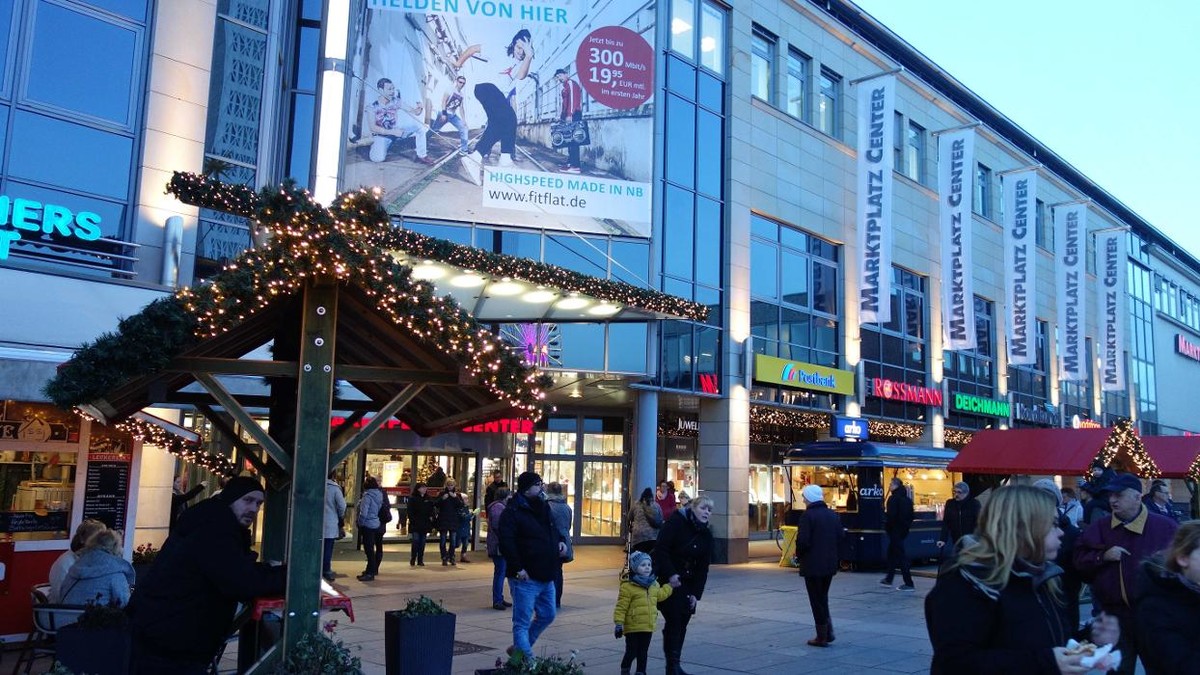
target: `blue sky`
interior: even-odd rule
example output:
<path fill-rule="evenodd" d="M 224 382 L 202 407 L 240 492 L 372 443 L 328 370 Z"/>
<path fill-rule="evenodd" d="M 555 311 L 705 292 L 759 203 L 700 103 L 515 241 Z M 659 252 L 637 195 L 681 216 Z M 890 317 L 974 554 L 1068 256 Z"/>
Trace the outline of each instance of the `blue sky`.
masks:
<path fill-rule="evenodd" d="M 1180 245 L 1200 258 L 1200 218 L 1195 217 L 1200 190 L 1196 177 L 1200 162 L 1200 1 L 1156 0 L 1143 3 L 1109 0 L 1006 0 L 1002 2 L 973 2 L 961 0 L 855 0 L 859 6 Z"/>

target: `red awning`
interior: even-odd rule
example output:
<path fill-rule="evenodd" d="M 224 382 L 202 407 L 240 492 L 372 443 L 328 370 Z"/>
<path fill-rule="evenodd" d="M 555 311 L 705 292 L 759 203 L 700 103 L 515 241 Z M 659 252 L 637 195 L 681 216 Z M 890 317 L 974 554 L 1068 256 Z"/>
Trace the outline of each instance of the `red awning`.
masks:
<path fill-rule="evenodd" d="M 1193 468 L 1200 453 L 1200 436 L 1149 436 L 1141 438 L 1146 450 L 1161 470 L 1163 477 L 1170 478 L 1200 478 L 1200 476 L 1194 475 Z"/>
<path fill-rule="evenodd" d="M 1091 429 L 1030 429 L 984 430 L 975 433 L 972 439 L 949 464 L 948 470 L 971 473 L 1007 474 L 1084 475 L 1098 455 L 1112 432 L 1111 428 Z"/>

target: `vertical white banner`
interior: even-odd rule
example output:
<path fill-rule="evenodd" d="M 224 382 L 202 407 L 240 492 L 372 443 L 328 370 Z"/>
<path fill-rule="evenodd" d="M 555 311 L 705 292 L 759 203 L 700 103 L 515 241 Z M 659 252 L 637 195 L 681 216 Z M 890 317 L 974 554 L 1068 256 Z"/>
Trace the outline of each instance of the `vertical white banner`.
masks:
<path fill-rule="evenodd" d="M 1028 365 L 1036 363 L 1037 351 L 1036 314 L 1036 211 L 1037 169 L 1029 169 L 1003 175 L 1005 292 L 1007 357 L 1009 365 Z"/>
<path fill-rule="evenodd" d="M 895 77 L 889 74 L 858 83 L 857 166 L 857 181 L 856 202 L 859 261 L 859 324 L 888 322 L 891 318 L 890 313 L 893 160 Z"/>
<path fill-rule="evenodd" d="M 1084 202 L 1058 206 L 1054 210 L 1056 261 L 1057 316 L 1060 342 L 1058 351 L 1060 368 L 1060 379 L 1066 381 L 1087 380 L 1090 366 L 1087 362 L 1085 337 L 1086 323 L 1085 265 L 1086 251 L 1086 222 L 1087 206 Z"/>
<path fill-rule="evenodd" d="M 949 351 L 968 350 L 976 348 L 976 339 L 972 274 L 972 207 L 974 166 L 974 128 L 967 128 L 940 134 L 938 141 L 939 160 L 938 164 L 939 218 L 941 233 L 942 291 L 942 309 L 944 348 Z"/>
<path fill-rule="evenodd" d="M 1096 245 L 1097 301 L 1101 329 L 1100 346 L 1101 391 L 1125 391 L 1124 337 L 1127 258 L 1126 249 L 1127 234 L 1123 229 L 1098 233 Z"/>

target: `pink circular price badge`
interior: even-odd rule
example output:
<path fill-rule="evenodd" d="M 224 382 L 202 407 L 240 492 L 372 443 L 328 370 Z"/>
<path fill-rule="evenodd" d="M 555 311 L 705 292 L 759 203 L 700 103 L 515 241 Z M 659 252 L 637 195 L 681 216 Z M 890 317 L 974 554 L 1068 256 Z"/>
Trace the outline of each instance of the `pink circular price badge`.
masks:
<path fill-rule="evenodd" d="M 595 30 L 584 38 L 577 52 L 576 69 L 580 83 L 592 98 L 609 108 L 621 110 L 635 108 L 645 103 L 653 96 L 654 82 L 654 51 L 645 39 L 630 29 L 618 26 L 607 26 Z"/>

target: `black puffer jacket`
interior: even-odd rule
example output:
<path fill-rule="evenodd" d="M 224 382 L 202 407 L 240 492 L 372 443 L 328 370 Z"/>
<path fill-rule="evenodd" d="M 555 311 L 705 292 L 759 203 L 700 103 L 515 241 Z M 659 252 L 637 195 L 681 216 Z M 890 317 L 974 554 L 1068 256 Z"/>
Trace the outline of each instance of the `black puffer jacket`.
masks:
<path fill-rule="evenodd" d="M 713 539 L 709 525 L 698 523 L 688 506 L 676 510 L 666 521 L 661 529 L 652 554 L 653 567 L 661 583 L 665 585 L 672 576 L 678 574 L 682 587 L 674 592 L 693 596 L 698 600 L 702 598 L 706 583 L 713 549 Z"/>
<path fill-rule="evenodd" d="M 942 528 L 938 539 L 951 547 L 964 536 L 974 533 L 981 508 L 979 501 L 973 497 L 969 497 L 963 500 L 953 499 L 948 500 L 944 508 Z"/>
<path fill-rule="evenodd" d="M 415 492 L 408 498 L 407 509 L 410 531 L 416 533 L 429 533 L 432 528 L 432 520 L 434 508 L 432 501 Z"/>
<path fill-rule="evenodd" d="M 1135 609 L 1139 653 L 1148 675 L 1192 674 L 1200 670 L 1200 642 L 1196 641 L 1200 633 L 1200 587 L 1164 567 L 1160 556 L 1143 562 L 1139 573 Z"/>
<path fill-rule="evenodd" d="M 128 608 L 135 639 L 142 649 L 164 657 L 194 663 L 208 663 L 229 636 L 238 602 L 251 602 L 258 597 L 283 595 L 285 589 L 286 566 L 273 567 L 256 562 L 256 555 L 251 549 L 250 530 L 241 526 L 230 507 L 214 497 L 184 511 L 143 582 L 136 586 Z"/>
<path fill-rule="evenodd" d="M 914 519 L 914 509 L 912 500 L 908 495 L 907 489 L 903 486 L 892 491 L 887 500 L 885 519 L 885 530 L 889 537 L 895 539 L 904 539 L 908 534 Z"/>
<path fill-rule="evenodd" d="M 1025 566 L 1020 570 L 1015 568 L 1003 590 L 984 585 L 980 579 L 986 575 L 986 570 L 976 567 L 953 568 L 943 573 L 925 600 L 925 616 L 934 653 L 931 674 L 970 673 L 1005 675 L 1013 673 L 1058 675 L 1059 671 L 1052 650 L 1072 637 L 1064 606 L 1055 601 L 1047 582 L 1063 572 L 1056 564 L 1048 563 L 1041 569 Z"/>
<path fill-rule="evenodd" d="M 459 510 L 464 503 L 462 495 L 456 491 L 452 494 L 448 491 L 443 491 L 437 498 L 435 502 L 436 512 L 436 530 L 456 532 L 462 524 L 459 515 Z"/>
<path fill-rule="evenodd" d="M 838 571 L 839 557 L 839 545 L 844 531 L 838 514 L 823 502 L 815 502 L 807 506 L 800 518 L 796 541 L 796 555 L 804 559 L 800 569 L 802 575 L 814 577 L 833 576 Z"/>
<path fill-rule="evenodd" d="M 519 494 L 511 499 L 501 515 L 499 524 L 500 552 L 506 563 L 506 575 L 514 579 L 523 568 L 532 580 L 543 582 L 554 581 L 559 567 L 558 545 L 561 540 L 553 525 L 548 504 L 540 498 L 531 499 Z"/>

